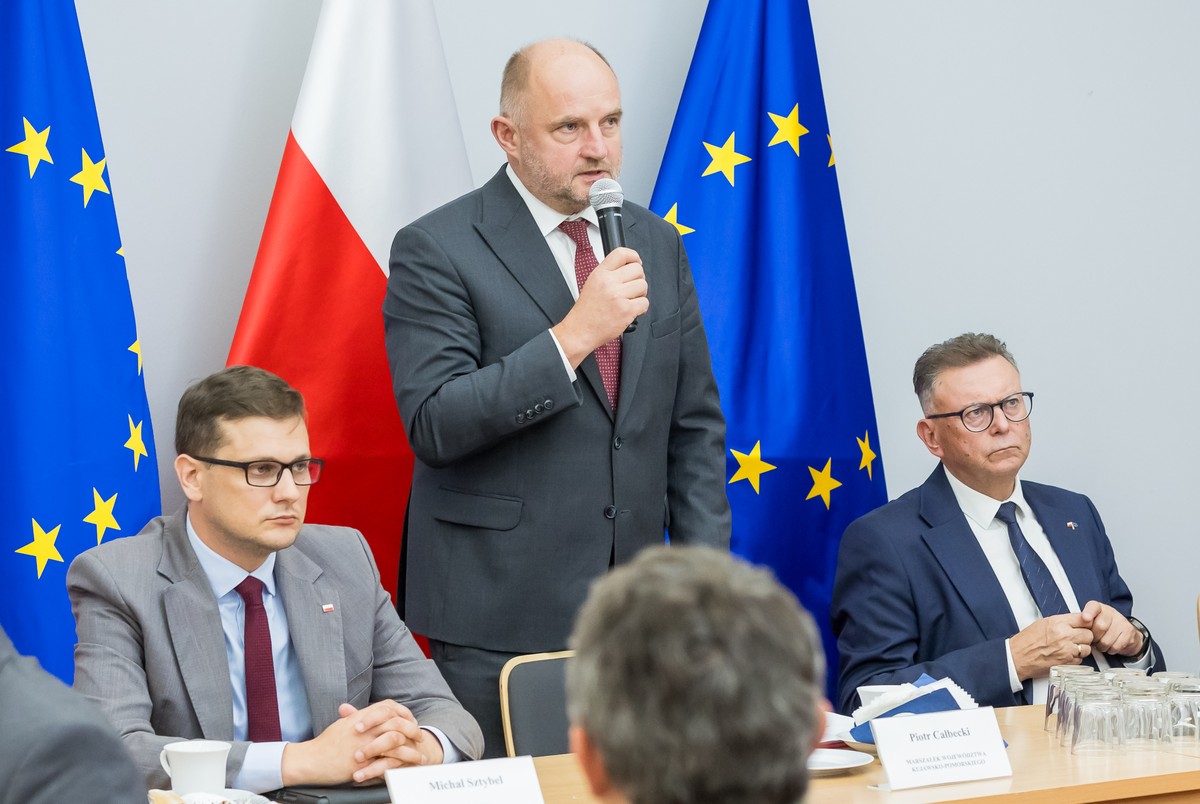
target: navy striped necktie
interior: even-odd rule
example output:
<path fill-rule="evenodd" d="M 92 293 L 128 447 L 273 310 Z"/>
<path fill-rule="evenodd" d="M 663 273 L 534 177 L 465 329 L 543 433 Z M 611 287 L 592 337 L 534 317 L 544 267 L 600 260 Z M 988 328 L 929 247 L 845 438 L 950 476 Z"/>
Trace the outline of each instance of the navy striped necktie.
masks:
<path fill-rule="evenodd" d="M 1006 524 L 1011 545 L 1019 563 L 1022 575 L 1043 618 L 1068 613 L 1069 608 L 1057 584 L 1043 560 L 1034 550 L 1025 537 L 1016 519 L 1016 504 L 1010 501 L 1002 504 L 995 517 Z"/>

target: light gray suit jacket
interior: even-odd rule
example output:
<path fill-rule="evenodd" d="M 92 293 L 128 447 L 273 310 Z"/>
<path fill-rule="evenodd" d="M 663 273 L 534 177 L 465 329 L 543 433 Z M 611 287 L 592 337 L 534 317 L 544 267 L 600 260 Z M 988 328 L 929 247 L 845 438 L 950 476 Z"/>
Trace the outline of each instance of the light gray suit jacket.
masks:
<path fill-rule="evenodd" d="M 725 427 L 693 282 L 682 241 L 674 227 L 636 204 L 623 205 L 626 241 L 642 258 L 649 286 L 649 311 L 639 319 L 636 331 L 624 336 L 619 407 L 613 416 L 594 355 L 585 358 L 572 384 L 548 329 L 566 316 L 574 301 L 553 256 L 521 197 L 502 168 L 485 186 L 433 212 L 400 231 L 394 240 L 384 314 L 387 347 L 397 401 L 416 460 L 407 517 L 406 620 L 420 633 L 446 642 L 508 652 L 562 649 L 591 581 L 645 546 L 663 542 L 666 527 L 673 542 L 728 547 L 731 521 L 725 489 Z"/>
<path fill-rule="evenodd" d="M 118 804 L 140 804 L 146 800 L 146 791 L 126 751 L 110 723 L 89 702 L 41 669 L 35 659 L 20 656 L 5 633 L 0 629 L 0 781 L 0 804 L 53 804 L 100 801 Z"/>
<path fill-rule="evenodd" d="M 187 538 L 184 512 L 154 519 L 137 536 L 114 540 L 80 554 L 68 570 L 67 583 L 77 627 L 75 688 L 97 703 L 118 729 L 150 787 L 170 787 L 157 756 L 164 745 L 176 739 L 206 738 L 233 741 L 232 690 L 217 600 Z M 301 666 L 314 732 L 319 733 L 338 718 L 337 707 L 345 701 L 359 708 L 377 700 L 393 699 L 410 708 L 420 724 L 439 728 L 469 758 L 481 755 L 483 738 L 474 719 L 461 708 L 432 662 L 424 657 L 379 582 L 379 574 L 363 535 L 348 528 L 305 525 L 292 546 L 276 553 L 275 579 L 287 616 L 292 644 Z M 248 743 L 235 741 L 228 760 L 228 781 L 240 770 Z"/>

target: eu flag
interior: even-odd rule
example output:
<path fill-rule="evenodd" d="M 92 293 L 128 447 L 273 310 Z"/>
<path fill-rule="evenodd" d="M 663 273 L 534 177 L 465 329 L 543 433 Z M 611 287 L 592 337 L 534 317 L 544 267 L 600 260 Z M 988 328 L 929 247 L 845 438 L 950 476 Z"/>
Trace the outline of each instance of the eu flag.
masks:
<path fill-rule="evenodd" d="M 6 0 L 0 6 L 0 150 L 0 356 L 0 418 L 5 434 L 0 460 L 0 578 L 5 594 L 0 623 L 22 653 L 36 655 L 46 669 L 70 684 L 73 677 L 74 623 L 65 587 L 66 567 L 77 554 L 107 539 L 135 533 L 161 510 L 155 452 L 143 378 L 141 354 L 94 100 L 74 4 L 69 0 Z"/>
<path fill-rule="evenodd" d="M 791 0 L 710 0 L 650 207 L 680 229 L 692 265 L 728 429 L 728 492 L 734 515 L 732 551 L 753 562 L 769 566 L 811 612 L 822 629 L 831 692 L 836 685 L 837 653 L 828 620 L 838 546 L 844 529 L 855 518 L 887 501 L 862 333 L 808 4 Z"/>

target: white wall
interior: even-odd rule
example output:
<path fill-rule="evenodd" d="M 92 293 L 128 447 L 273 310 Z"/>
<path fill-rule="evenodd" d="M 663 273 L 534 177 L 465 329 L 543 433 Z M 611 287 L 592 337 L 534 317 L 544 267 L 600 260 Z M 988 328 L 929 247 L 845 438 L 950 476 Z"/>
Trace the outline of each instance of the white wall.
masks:
<path fill-rule="evenodd" d="M 1200 116 L 1195 89 L 1200 71 L 1200 5 L 1183 0 L 1138 3 L 1103 0 L 981 2 L 812 0 L 813 13 L 891 497 L 921 482 L 933 464 L 913 433 L 919 411 L 909 385 L 912 362 L 926 345 L 966 330 L 991 330 L 1007 340 L 1022 366 L 1026 387 L 1036 392 L 1034 452 L 1024 476 L 1088 492 L 1104 515 L 1125 577 L 1137 595 L 1139 613 L 1156 633 L 1175 668 L 1200 669 L 1193 604 L 1198 590 L 1194 518 L 1187 513 L 1195 486 L 1193 412 L 1200 390 L 1192 358 L 1199 343 L 1192 327 L 1200 211 Z M 318 0 L 78 1 L 137 313 L 168 509 L 182 501 L 170 470 L 174 405 L 187 383 L 223 365 L 259 240 L 319 6 Z M 486 128 L 496 106 L 499 72 L 509 52 L 528 41 L 550 35 L 583 36 L 602 48 L 623 80 L 626 153 L 623 183 L 631 200 L 648 201 L 704 11 L 701 0 L 611 0 L 599 16 L 593 6 L 538 0 L 438 0 L 437 9 L 475 180 L 485 181 L 502 159 Z"/>

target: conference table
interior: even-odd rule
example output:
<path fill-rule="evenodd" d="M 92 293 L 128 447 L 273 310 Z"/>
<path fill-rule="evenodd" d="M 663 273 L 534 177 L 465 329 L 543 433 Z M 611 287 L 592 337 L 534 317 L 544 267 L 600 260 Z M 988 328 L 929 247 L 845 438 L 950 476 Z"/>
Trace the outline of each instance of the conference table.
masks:
<path fill-rule="evenodd" d="M 1131 752 L 1102 756 L 1071 755 L 1069 748 L 1059 748 L 1055 734 L 1043 731 L 1043 706 L 1022 706 L 995 710 L 1002 735 L 1009 745 L 1008 752 L 1013 771 L 1012 777 L 898 791 L 879 790 L 876 786 L 886 784 L 886 777 L 878 760 L 845 775 L 812 779 L 805 804 L 925 804 L 929 802 L 1005 802 L 1069 804 L 1080 802 L 1135 801 L 1147 804 L 1166 804 L 1170 802 L 1200 802 L 1200 746 L 1176 745 L 1164 750 Z M 545 804 L 584 804 L 599 801 L 592 796 L 572 754 L 534 758 Z"/>

